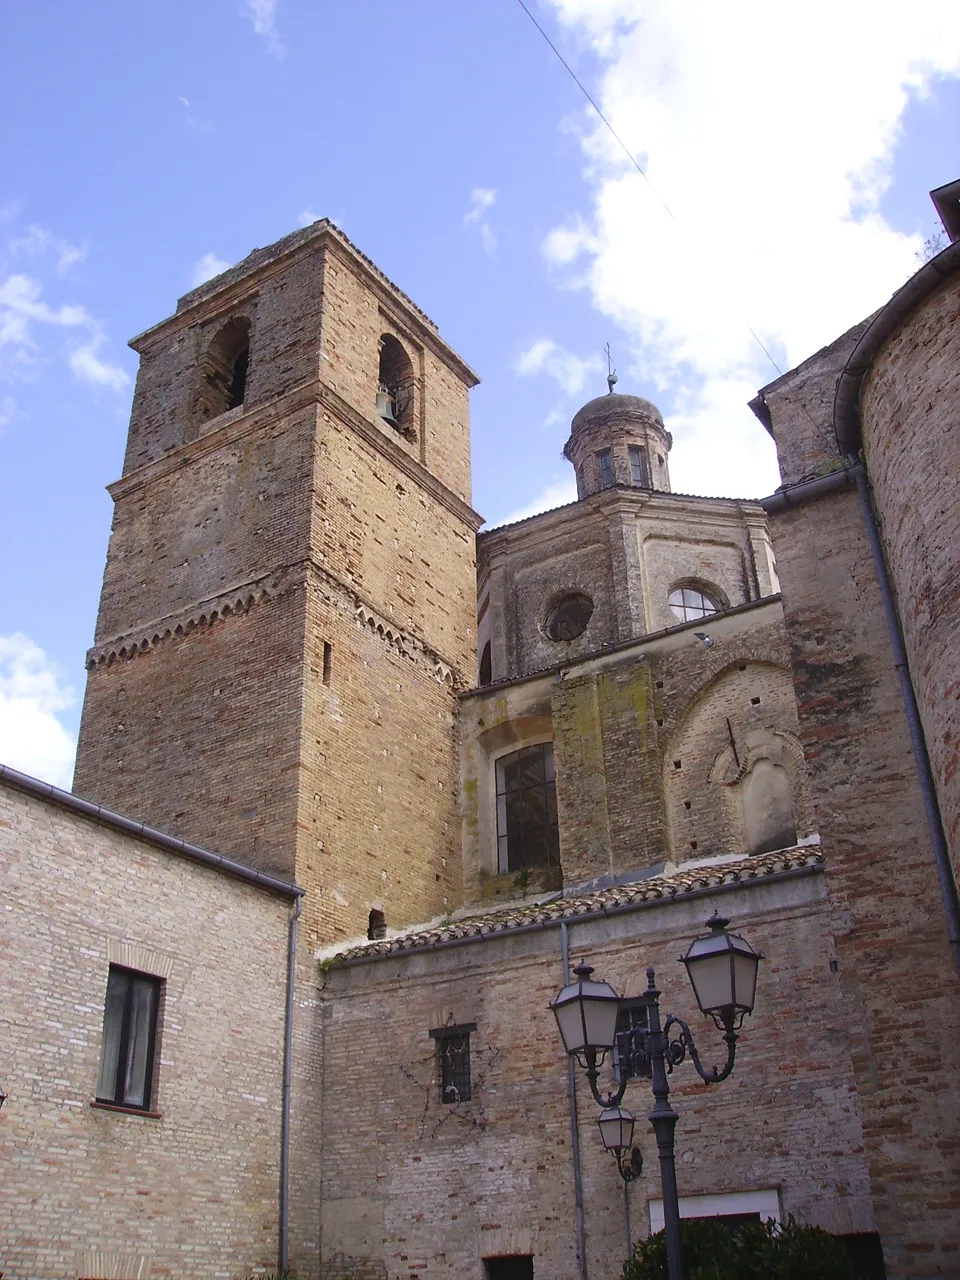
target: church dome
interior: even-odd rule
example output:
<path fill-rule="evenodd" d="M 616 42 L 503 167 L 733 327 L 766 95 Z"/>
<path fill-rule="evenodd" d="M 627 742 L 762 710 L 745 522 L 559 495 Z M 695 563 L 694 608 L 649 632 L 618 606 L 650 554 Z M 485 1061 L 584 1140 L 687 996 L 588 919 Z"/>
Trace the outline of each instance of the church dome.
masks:
<path fill-rule="evenodd" d="M 564 447 L 564 456 L 575 466 L 578 498 L 582 499 L 611 488 L 637 488 L 653 491 L 670 492 L 667 456 L 672 446 L 672 436 L 666 429 L 659 409 L 645 398 L 611 392 L 587 402 L 574 416 L 569 437 Z"/>
<path fill-rule="evenodd" d="M 660 411 L 653 403 L 641 397 L 614 393 L 609 393 L 591 400 L 581 408 L 573 418 L 571 426 L 571 434 L 576 435 L 580 430 L 597 425 L 607 425 L 639 419 L 656 422 L 662 427 L 663 421 Z"/>

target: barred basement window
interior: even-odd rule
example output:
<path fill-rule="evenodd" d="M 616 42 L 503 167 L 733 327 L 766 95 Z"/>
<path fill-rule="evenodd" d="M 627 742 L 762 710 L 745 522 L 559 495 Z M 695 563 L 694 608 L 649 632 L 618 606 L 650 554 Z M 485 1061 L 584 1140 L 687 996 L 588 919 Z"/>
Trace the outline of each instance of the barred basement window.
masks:
<path fill-rule="evenodd" d="M 470 1100 L 472 1096 L 470 1062 L 470 1033 L 476 1029 L 476 1023 L 458 1025 L 431 1030 L 429 1034 L 436 1041 L 440 1100 L 444 1104 L 456 1104 Z"/>
<path fill-rule="evenodd" d="M 150 1111 L 162 979 L 114 965 L 109 967 L 96 1101 L 146 1111 Z"/>

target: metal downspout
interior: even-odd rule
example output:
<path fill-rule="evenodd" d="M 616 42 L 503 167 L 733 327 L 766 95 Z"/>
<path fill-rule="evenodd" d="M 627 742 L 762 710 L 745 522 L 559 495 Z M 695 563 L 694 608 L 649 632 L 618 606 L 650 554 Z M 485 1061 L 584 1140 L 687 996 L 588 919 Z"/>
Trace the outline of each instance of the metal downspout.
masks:
<path fill-rule="evenodd" d="M 909 670 L 900 622 L 894 601 L 881 542 L 864 469 L 860 468 L 855 475 L 855 479 L 879 585 L 903 700 L 937 871 L 947 923 L 949 940 L 958 974 L 960 974 L 960 899 L 942 824 L 935 784 L 914 688 Z"/>
<path fill-rule="evenodd" d="M 289 921 L 287 981 L 284 1039 L 284 1055 L 282 1095 L 280 1172 L 279 1203 L 279 1235 L 278 1270 L 281 1274 L 287 1271 L 289 1246 L 289 1171 L 290 1115 L 292 1072 L 292 1046 L 294 1014 L 297 926 L 302 907 L 302 897 L 298 897 Z"/>
<path fill-rule="evenodd" d="M 572 1057 L 567 1058 L 572 1149 L 575 1191 L 575 1212 L 578 1264 L 580 1280 L 587 1280 L 587 1273 L 584 1237 L 583 1194 L 576 1092 L 576 1080 L 574 1062 Z M 561 921 L 561 946 L 563 973 L 563 987 L 570 982 L 569 949 L 567 922 Z"/>

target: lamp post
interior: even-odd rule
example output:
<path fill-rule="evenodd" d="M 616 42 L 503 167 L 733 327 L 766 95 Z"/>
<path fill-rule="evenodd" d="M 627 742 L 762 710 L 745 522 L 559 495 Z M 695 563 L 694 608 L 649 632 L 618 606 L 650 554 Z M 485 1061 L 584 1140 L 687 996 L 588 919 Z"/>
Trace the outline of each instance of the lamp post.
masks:
<path fill-rule="evenodd" d="M 713 1018 L 728 1049 L 724 1066 L 704 1069 L 690 1027 L 682 1018 L 669 1014 L 662 1026 L 654 969 L 647 968 L 647 987 L 643 995 L 648 1024 L 623 1035 L 619 1088 L 607 1097 L 598 1090 L 599 1068 L 616 1043 L 620 998 L 606 982 L 592 980 L 592 967 L 582 962 L 573 969 L 577 980 L 564 987 L 551 1006 L 566 1051 L 584 1067 L 593 1097 L 604 1111 L 598 1123 L 605 1148 L 614 1152 L 621 1177 L 630 1182 L 640 1171 L 633 1152 L 626 1173 L 622 1153 L 632 1145 L 633 1117 L 620 1106 L 630 1075 L 650 1079 L 654 1101 L 649 1117 L 657 1143 L 661 1177 L 669 1280 L 684 1280 L 675 1156 L 675 1129 L 679 1117 L 670 1104 L 667 1076 L 689 1056 L 700 1077 L 709 1084 L 725 1080 L 733 1071 L 738 1033 L 744 1016 L 753 1011 L 760 956 L 741 936 L 726 932 L 728 921 L 715 912 L 707 924 L 709 932 L 695 939 L 682 959 L 702 1013 Z"/>

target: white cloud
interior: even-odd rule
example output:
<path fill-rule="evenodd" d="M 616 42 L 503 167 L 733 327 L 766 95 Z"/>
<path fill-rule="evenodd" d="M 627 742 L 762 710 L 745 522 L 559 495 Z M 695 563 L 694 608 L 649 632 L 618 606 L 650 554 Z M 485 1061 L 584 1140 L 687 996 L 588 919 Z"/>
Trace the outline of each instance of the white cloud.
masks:
<path fill-rule="evenodd" d="M 268 52 L 279 61 L 285 57 L 286 50 L 275 27 L 275 19 L 278 0 L 246 0 L 245 9 L 252 22 L 257 35 L 264 39 Z"/>
<path fill-rule="evenodd" d="M 531 502 L 496 520 L 491 527 L 496 527 L 502 524 L 509 524 L 570 503 L 577 499 L 576 482 L 571 470 L 570 476 L 550 482 Z"/>
<path fill-rule="evenodd" d="M 309 208 L 304 208 L 297 216 L 298 224 L 302 227 L 306 227 L 321 219 L 322 215 Z"/>
<path fill-rule="evenodd" d="M 497 192 L 491 188 L 477 187 L 470 191 L 470 207 L 463 219 L 464 226 L 477 226 L 481 238 L 481 242 L 487 255 L 492 257 L 496 248 L 496 238 L 486 216 L 497 200 Z"/>
<path fill-rule="evenodd" d="M 12 423 L 17 417 L 21 416 L 16 404 L 12 397 L 5 396 L 0 399 L 0 436 L 2 436 L 4 429 Z"/>
<path fill-rule="evenodd" d="M 76 743 L 57 717 L 76 702 L 74 691 L 64 683 L 61 674 L 40 647 L 24 634 L 0 635 L 0 761 L 26 773 L 65 788 L 71 785 Z"/>
<path fill-rule="evenodd" d="M 84 340 L 73 347 L 68 354 L 68 363 L 73 373 L 84 381 L 119 392 L 128 387 L 130 379 L 122 368 L 101 358 L 99 352 L 107 340 L 97 320 L 83 307 L 75 304 L 50 305 L 43 299 L 43 284 L 35 278 L 17 272 L 0 281 L 0 346 L 7 349 L 0 373 L 10 379 L 30 372 L 41 360 L 37 326 L 50 326 L 84 331 Z"/>
<path fill-rule="evenodd" d="M 105 340 L 102 334 L 96 334 L 86 343 L 72 350 L 68 358 L 70 367 L 76 376 L 92 385 L 105 387 L 119 393 L 131 384 L 129 376 L 120 366 L 101 359 L 98 353 Z"/>
<path fill-rule="evenodd" d="M 219 257 L 214 252 L 207 252 L 194 264 L 191 275 L 192 287 L 195 288 L 230 268 L 233 264 Z"/>
<path fill-rule="evenodd" d="M 24 256 L 34 258 L 51 256 L 55 258 L 55 270 L 57 275 L 63 276 L 75 265 L 86 257 L 87 251 L 86 246 L 77 246 L 56 236 L 48 230 L 38 225 L 30 225 L 25 235 L 8 240 L 8 250 L 15 256 Z"/>
<path fill-rule="evenodd" d="M 733 8 L 701 0 L 550 0 L 569 33 L 604 61 L 594 96 L 673 214 L 674 220 L 589 109 L 579 116 L 593 211 L 588 221 L 567 221 L 547 235 L 543 251 L 552 269 L 587 287 L 595 307 L 620 325 L 631 342 L 634 376 L 658 386 L 678 443 L 672 461 L 675 488 L 757 494 L 779 483 L 761 432 L 744 405 L 757 388 L 777 376 L 746 328 L 747 320 L 786 369 L 874 310 L 915 269 L 919 238 L 894 230 L 878 214 L 909 96 L 924 91 L 936 74 L 960 74 L 960 9 L 939 0 L 920 0 L 906 9 L 887 0 L 849 0 L 845 5 L 811 0 L 800 23 L 792 9 L 763 0 L 743 0 Z M 632 390 L 624 359 L 618 391 Z"/>
<path fill-rule="evenodd" d="M 572 396 L 582 392 L 594 374 L 599 375 L 603 367 L 600 357 L 586 358 L 575 355 L 549 339 L 540 339 L 518 357 L 514 363 L 514 371 L 522 375 L 544 374 L 554 379 L 565 393 Z M 597 395 L 603 390 L 598 378 Z"/>

